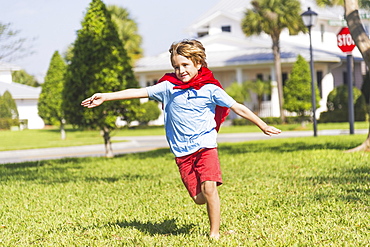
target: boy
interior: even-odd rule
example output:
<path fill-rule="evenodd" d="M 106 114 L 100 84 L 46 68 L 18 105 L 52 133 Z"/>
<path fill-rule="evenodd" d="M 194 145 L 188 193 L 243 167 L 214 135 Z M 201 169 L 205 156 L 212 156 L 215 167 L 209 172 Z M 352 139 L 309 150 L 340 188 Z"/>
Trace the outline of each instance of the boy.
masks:
<path fill-rule="evenodd" d="M 98 93 L 83 101 L 81 105 L 90 108 L 98 106 L 105 101 L 138 98 L 150 98 L 163 103 L 166 137 L 179 169 L 182 180 L 190 195 L 196 204 L 206 204 L 210 225 L 210 238 L 219 239 L 220 217 L 220 201 L 217 188 L 222 182 L 219 160 L 217 154 L 217 132 L 221 123 L 226 117 L 229 109 L 258 126 L 266 135 L 280 134 L 280 130 L 268 125 L 246 107 L 232 99 L 222 88 L 220 83 L 213 77 L 212 73 L 207 67 L 205 49 L 198 40 L 185 40 L 178 43 L 172 44 L 169 50 L 171 62 L 175 73 L 166 74 L 156 85 L 145 88 L 135 89 L 127 89 L 122 91 L 109 93 Z"/>

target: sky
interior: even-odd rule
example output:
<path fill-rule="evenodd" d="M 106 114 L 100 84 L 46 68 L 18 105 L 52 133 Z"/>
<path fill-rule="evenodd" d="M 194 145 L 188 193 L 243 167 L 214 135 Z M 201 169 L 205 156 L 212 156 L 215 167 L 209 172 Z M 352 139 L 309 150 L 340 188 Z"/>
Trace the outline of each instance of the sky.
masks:
<path fill-rule="evenodd" d="M 19 37 L 28 39 L 27 47 L 32 46 L 33 54 L 24 57 L 10 62 L 12 64 L 19 66 L 30 74 L 34 75 L 41 82 L 47 70 L 53 53 L 58 50 L 62 55 L 69 45 L 75 41 L 76 37 L 76 31 L 81 28 L 81 22 L 85 14 L 91 0 L 0 0 L 0 21 L 2 24 L 11 23 L 11 30 L 20 30 Z M 196 20 L 210 8 L 220 0 L 188 0 L 184 1 L 166 0 L 102 0 L 107 5 L 116 5 L 126 8 L 129 12 L 131 18 L 135 20 L 138 25 L 138 31 L 143 39 L 142 47 L 144 50 L 144 56 L 150 56 L 157 55 L 166 51 L 173 42 L 186 38 L 190 38 L 185 29 Z"/>

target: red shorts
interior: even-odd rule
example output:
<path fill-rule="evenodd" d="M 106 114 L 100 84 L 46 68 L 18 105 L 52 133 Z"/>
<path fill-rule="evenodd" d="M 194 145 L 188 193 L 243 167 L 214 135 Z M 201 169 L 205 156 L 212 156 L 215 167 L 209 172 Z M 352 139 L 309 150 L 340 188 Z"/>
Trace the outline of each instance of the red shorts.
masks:
<path fill-rule="evenodd" d="M 221 185 L 222 181 L 220 165 L 217 152 L 217 148 L 204 148 L 206 149 L 201 149 L 195 153 L 180 157 L 176 157 L 175 160 L 180 172 L 181 178 L 191 197 L 198 195 L 201 191 L 201 184 L 206 181 L 213 181 L 217 182 L 217 186 Z"/>

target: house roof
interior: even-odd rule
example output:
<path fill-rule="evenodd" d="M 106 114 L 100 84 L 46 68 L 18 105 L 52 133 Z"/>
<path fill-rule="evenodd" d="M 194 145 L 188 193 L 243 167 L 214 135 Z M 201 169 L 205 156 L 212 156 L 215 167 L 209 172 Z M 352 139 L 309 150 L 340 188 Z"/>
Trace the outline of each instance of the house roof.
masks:
<path fill-rule="evenodd" d="M 12 64 L 6 63 L 0 61 L 0 71 L 17 71 L 21 69 L 20 67 Z"/>
<path fill-rule="evenodd" d="M 251 1 L 249 0 L 220 0 L 212 7 L 203 14 L 196 19 L 188 28 L 189 31 L 194 30 L 206 25 L 210 21 L 216 16 L 221 15 L 235 19 L 240 20 L 242 19 L 246 10 L 252 8 Z M 344 15 L 344 9 L 342 6 L 324 7 L 319 7 L 316 2 L 316 0 L 300 0 L 303 13 L 309 7 L 318 14 L 318 19 L 342 20 Z"/>
<path fill-rule="evenodd" d="M 205 20 L 208 20 L 210 16 L 214 15 L 216 13 L 220 14 L 221 13 L 227 16 L 233 16 L 236 18 L 241 19 L 246 9 L 251 7 L 250 1 L 246 0 L 220 0 L 212 7 L 208 10 L 206 12 L 193 22 L 192 27 L 193 25 L 197 26 Z"/>
<path fill-rule="evenodd" d="M 273 64 L 272 42 L 270 37 L 266 34 L 256 35 L 249 37 L 244 35 L 221 32 L 222 33 L 215 33 L 198 38 L 203 44 L 206 49 L 207 56 L 207 60 L 209 67 L 221 67 L 260 64 Z M 232 20 L 241 20 L 246 9 L 251 7 L 250 0 L 220 0 L 205 13 L 189 26 L 188 30 L 198 30 L 206 26 L 221 15 Z M 302 55 L 308 62 L 310 58 L 309 55 L 308 36 L 290 36 L 287 32 L 281 34 L 280 45 L 281 63 L 291 63 L 295 62 L 298 55 Z M 312 44 L 313 48 L 313 58 L 315 62 L 337 63 L 345 59 L 346 55 L 336 46 L 336 35 L 333 33 L 325 33 L 325 44 L 321 41 L 313 40 Z M 170 63 L 169 53 L 165 52 L 157 56 L 145 57 L 138 60 L 134 69 L 137 73 L 150 71 L 155 72 L 171 71 L 172 67 Z M 317 15 L 324 20 L 342 20 L 344 11 L 342 6 L 321 8 L 317 6 L 316 0 L 300 0 L 302 5 L 302 12 L 309 7 L 319 14 Z M 355 60 L 362 60 L 359 52 L 355 50 L 353 54 Z M 317 31 L 313 36 L 319 37 L 321 31 Z"/>
<path fill-rule="evenodd" d="M 206 48 L 207 61 L 209 68 L 220 67 L 237 66 L 244 65 L 273 64 L 273 55 L 271 47 L 271 40 L 258 37 L 246 37 L 242 39 L 224 34 L 218 34 L 220 35 L 206 36 L 199 39 Z M 172 67 L 170 63 L 169 52 L 158 55 L 160 56 L 145 57 L 137 61 L 135 68 L 134 67 L 135 72 L 139 72 L 156 71 L 160 72 L 167 71 L 172 71 Z M 294 63 L 298 55 L 302 55 L 309 62 L 309 48 L 306 43 L 301 44 L 289 42 L 285 40 L 281 41 L 280 54 L 282 63 Z M 338 52 L 315 48 L 313 52 L 313 58 L 315 62 L 320 62 L 337 63 L 346 59 L 346 55 L 338 49 Z M 357 60 L 362 60 L 361 57 L 353 56 Z M 238 43 L 243 45 L 238 46 L 233 45 Z M 231 44 L 229 48 L 227 44 Z M 223 49 L 219 49 L 221 45 Z"/>
<path fill-rule="evenodd" d="M 36 88 L 34 87 L 29 86 L 13 82 L 11 83 L 0 82 L 0 94 L 3 95 L 5 91 L 9 91 L 11 93 L 12 97 L 14 100 L 19 99 L 38 99 L 41 92 L 41 87 Z"/>

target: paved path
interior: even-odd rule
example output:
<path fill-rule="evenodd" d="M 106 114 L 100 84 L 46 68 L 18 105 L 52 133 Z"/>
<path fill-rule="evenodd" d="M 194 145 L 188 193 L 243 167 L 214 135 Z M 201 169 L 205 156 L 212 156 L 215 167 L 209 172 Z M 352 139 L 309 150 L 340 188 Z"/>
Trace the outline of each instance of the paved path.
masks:
<path fill-rule="evenodd" d="M 4 151 L 0 152 L 0 164 L 11 163 L 16 163 L 28 161 L 33 161 L 51 159 L 58 159 L 68 157 L 105 156 L 104 144 L 99 144 L 97 145 L 92 145 L 68 147 L 56 148 L 30 149 L 26 150 Z M 143 152 L 153 150 L 160 148 L 168 148 L 168 145 L 164 136 L 140 136 L 136 137 L 113 137 L 112 140 L 126 140 L 126 142 L 117 142 L 112 144 L 114 154 L 121 154 L 139 152 Z M 237 142 L 241 142 L 255 140 L 264 140 L 274 138 L 283 138 L 302 137 L 313 136 L 313 131 L 286 131 L 281 134 L 273 137 L 267 136 L 260 132 L 252 133 L 244 133 L 222 134 L 218 134 L 218 143 Z M 324 130 L 322 131 L 318 131 L 318 136 L 329 135 L 339 135 L 344 134 L 348 135 L 348 131 L 342 130 Z M 369 130 L 356 130 L 354 134 L 367 134 Z"/>

